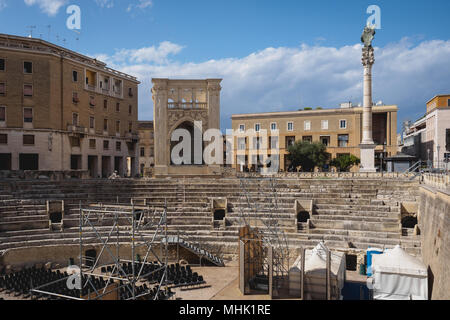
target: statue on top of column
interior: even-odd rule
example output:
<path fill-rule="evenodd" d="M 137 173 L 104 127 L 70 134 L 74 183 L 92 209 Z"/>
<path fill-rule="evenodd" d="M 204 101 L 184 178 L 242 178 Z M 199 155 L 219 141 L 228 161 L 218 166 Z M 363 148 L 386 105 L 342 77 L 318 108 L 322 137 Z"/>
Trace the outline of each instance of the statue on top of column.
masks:
<path fill-rule="evenodd" d="M 361 42 L 365 44 L 363 45 L 366 47 L 372 47 L 372 42 L 376 33 L 375 28 L 370 26 L 366 26 L 361 37 Z"/>

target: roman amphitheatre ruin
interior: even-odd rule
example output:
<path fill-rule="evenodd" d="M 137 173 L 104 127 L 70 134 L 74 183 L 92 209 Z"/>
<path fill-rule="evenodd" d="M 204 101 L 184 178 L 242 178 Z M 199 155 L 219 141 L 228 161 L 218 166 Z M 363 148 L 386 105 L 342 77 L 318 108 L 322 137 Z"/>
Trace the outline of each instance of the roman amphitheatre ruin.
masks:
<path fill-rule="evenodd" d="M 268 178 L 247 174 L 220 177 L 98 180 L 27 181 L 15 179 L 2 179 L 0 183 L 0 239 L 1 297 L 8 299 L 104 299 L 164 299 L 176 296 L 191 299 L 246 299 L 238 292 L 239 280 L 240 229 L 247 224 L 262 240 L 261 249 L 271 246 L 278 261 L 269 263 L 273 275 L 287 277 L 291 265 L 303 249 L 311 249 L 322 241 L 331 251 L 344 253 L 347 270 L 355 271 L 364 261 L 368 247 L 391 248 L 399 245 L 408 253 L 424 260 L 434 277 L 431 290 L 434 298 L 448 298 L 448 272 L 443 268 L 449 257 L 448 220 L 449 194 L 436 189 L 448 187 L 448 177 L 428 175 L 418 178 L 414 174 L 326 173 L 286 173 Z M 80 265 L 81 258 L 81 274 L 87 285 L 81 290 L 66 288 L 68 265 Z M 266 262 L 262 262 L 256 273 L 267 274 Z M 221 269 L 221 276 L 217 277 L 217 268 Z"/>

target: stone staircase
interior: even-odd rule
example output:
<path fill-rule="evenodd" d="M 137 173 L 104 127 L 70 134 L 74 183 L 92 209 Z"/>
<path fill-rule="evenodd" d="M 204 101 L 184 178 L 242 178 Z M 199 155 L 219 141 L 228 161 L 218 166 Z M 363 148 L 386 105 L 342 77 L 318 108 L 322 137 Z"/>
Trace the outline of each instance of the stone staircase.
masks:
<path fill-rule="evenodd" d="M 289 246 L 295 248 L 302 246 L 312 249 L 320 240 L 333 249 L 359 251 L 372 247 L 390 248 L 399 244 L 411 254 L 420 255 L 420 239 L 414 235 L 402 232 L 400 221 L 400 201 L 416 201 L 417 182 L 395 179 L 280 179 L 276 181 L 277 205 L 271 211 L 274 192 L 267 183 L 256 179 L 248 179 L 244 198 L 239 180 L 235 178 L 215 179 L 214 178 L 190 179 L 114 180 L 71 180 L 58 182 L 46 181 L 27 182 L 23 181 L 0 182 L 0 250 L 35 246 L 76 244 L 78 240 L 78 208 L 80 204 L 97 203 L 113 204 L 117 203 L 130 204 L 132 199 L 146 202 L 149 207 L 161 207 L 167 202 L 168 220 L 168 235 L 180 236 L 187 241 L 215 247 L 225 253 L 237 254 L 238 231 L 243 222 L 242 216 L 258 226 L 263 232 L 268 233 L 264 223 L 271 223 L 270 217 L 275 218 L 278 226 L 285 232 Z M 51 231 L 48 226 L 48 219 L 45 214 L 45 200 L 64 200 L 66 206 L 63 231 Z M 212 221 L 211 198 L 225 197 L 228 201 L 228 211 L 226 215 L 226 227 L 214 228 Z M 296 200 L 314 200 L 314 210 L 308 221 L 298 223 L 294 208 Z M 98 227 L 101 234 L 106 236 L 111 228 L 106 218 Z M 122 237 L 121 242 L 129 241 L 128 237 Z"/>

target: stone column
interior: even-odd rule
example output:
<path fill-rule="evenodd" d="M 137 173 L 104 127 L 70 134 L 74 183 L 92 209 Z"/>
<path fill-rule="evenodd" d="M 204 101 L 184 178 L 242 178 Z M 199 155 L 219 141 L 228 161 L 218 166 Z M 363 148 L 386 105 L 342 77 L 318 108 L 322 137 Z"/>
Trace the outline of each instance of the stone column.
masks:
<path fill-rule="evenodd" d="M 361 172 L 376 172 L 375 163 L 375 146 L 372 133 L 372 108 L 373 104 L 372 95 L 372 67 L 375 61 L 374 56 L 374 50 L 372 46 L 364 46 L 362 52 L 362 63 L 364 67 L 364 85 L 363 116 L 362 120 L 363 124 L 363 130 L 362 141 L 360 145 L 361 157 Z"/>
<path fill-rule="evenodd" d="M 221 79 L 207 79 L 207 98 L 208 116 L 209 120 L 208 127 L 209 129 L 213 128 L 214 129 L 220 129 L 220 99 L 221 85 L 220 87 Z"/>
<path fill-rule="evenodd" d="M 155 175 L 167 175 L 168 171 L 168 167 L 170 164 L 168 140 L 167 134 L 168 102 L 168 79 L 153 79 L 152 95 L 154 107 L 154 137 L 155 159 Z"/>

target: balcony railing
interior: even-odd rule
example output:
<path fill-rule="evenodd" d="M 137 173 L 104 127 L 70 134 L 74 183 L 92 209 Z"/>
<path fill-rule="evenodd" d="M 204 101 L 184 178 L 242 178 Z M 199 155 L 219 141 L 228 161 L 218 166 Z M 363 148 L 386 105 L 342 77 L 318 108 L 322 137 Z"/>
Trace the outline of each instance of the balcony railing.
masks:
<path fill-rule="evenodd" d="M 188 103 L 183 102 L 177 103 L 173 102 L 169 102 L 168 104 L 168 108 L 171 109 L 207 109 L 207 103 Z"/>
<path fill-rule="evenodd" d="M 88 132 L 88 128 L 81 126 L 77 126 L 72 124 L 68 124 L 67 129 L 70 133 L 87 134 Z"/>

